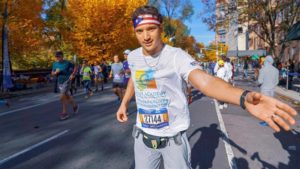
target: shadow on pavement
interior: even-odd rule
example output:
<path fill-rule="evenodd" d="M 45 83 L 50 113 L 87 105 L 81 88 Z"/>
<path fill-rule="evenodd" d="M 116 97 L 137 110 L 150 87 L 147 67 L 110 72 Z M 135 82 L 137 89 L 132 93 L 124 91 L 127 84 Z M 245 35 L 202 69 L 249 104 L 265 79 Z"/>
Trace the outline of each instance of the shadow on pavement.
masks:
<path fill-rule="evenodd" d="M 288 152 L 289 156 L 289 160 L 288 164 L 281 163 L 281 161 L 278 165 L 278 167 L 276 167 L 271 164 L 267 162 L 262 159 L 261 158 L 258 152 L 254 153 L 251 157 L 252 160 L 257 160 L 261 163 L 263 167 L 261 168 L 276 169 L 299 169 L 300 167 L 300 132 L 297 131 L 293 129 L 294 130 L 288 131 L 283 131 L 283 129 L 280 131 L 282 132 L 274 133 L 275 138 L 277 138 L 280 142 L 282 146 L 282 148 Z"/>
<path fill-rule="evenodd" d="M 234 161 L 235 161 L 238 169 L 251 169 L 249 167 L 249 163 L 248 162 L 245 158 L 239 157 L 240 158 L 235 157 L 231 160 Z"/>
<path fill-rule="evenodd" d="M 207 169 L 212 168 L 213 161 L 215 156 L 215 152 L 219 145 L 219 140 L 220 138 L 226 141 L 227 143 L 236 148 L 243 154 L 247 154 L 247 151 L 228 138 L 222 131 L 218 129 L 218 125 L 214 123 L 207 127 L 202 127 L 196 130 L 189 136 L 189 140 L 196 134 L 201 131 L 201 136 L 195 144 L 191 151 L 191 162 L 192 168 L 196 168 L 198 167 L 201 169 Z M 243 162 L 247 167 L 248 163 L 242 161 L 240 161 L 241 165 Z M 242 168 L 244 169 L 244 167 L 240 167 Z M 243 159 L 238 159 L 241 160 Z"/>
<path fill-rule="evenodd" d="M 262 169 L 278 169 L 276 167 L 269 163 L 261 159 L 261 158 L 258 152 L 255 152 L 251 157 L 252 160 L 258 160 L 262 165 Z"/>

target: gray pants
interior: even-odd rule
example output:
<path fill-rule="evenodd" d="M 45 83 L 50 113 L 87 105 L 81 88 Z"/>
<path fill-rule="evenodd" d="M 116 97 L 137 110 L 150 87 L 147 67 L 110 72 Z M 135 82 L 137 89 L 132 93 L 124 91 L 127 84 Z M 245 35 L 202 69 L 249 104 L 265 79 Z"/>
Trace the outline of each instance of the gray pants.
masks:
<path fill-rule="evenodd" d="M 181 145 L 177 145 L 173 139 L 171 139 L 166 147 L 161 149 L 156 149 L 148 148 L 144 143 L 142 137 L 144 137 L 140 134 L 138 138 L 135 138 L 134 148 L 135 164 L 135 169 L 159 169 L 161 161 L 162 158 L 164 162 L 164 168 L 167 169 L 191 169 L 190 159 L 191 155 L 190 156 L 191 153 L 190 146 L 185 132 L 181 137 L 182 143 Z"/>

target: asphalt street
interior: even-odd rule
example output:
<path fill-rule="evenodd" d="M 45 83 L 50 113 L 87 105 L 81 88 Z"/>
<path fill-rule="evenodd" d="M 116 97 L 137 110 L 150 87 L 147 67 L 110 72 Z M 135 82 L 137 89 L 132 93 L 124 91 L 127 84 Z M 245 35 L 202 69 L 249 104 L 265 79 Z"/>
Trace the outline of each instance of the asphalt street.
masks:
<path fill-rule="evenodd" d="M 87 100 L 80 92 L 74 97 L 80 106 L 79 114 L 73 115 L 67 121 L 59 121 L 58 116 L 61 106 L 55 93 L 49 93 L 38 94 L 12 99 L 12 108 L 0 107 L 0 113 L 0 169 L 124 169 L 130 169 L 134 168 L 132 128 L 135 121 L 136 112 L 135 101 L 131 102 L 129 109 L 129 122 L 121 124 L 116 121 L 115 114 L 119 104 L 116 98 L 112 93 L 111 86 L 107 85 L 105 91 L 97 93 Z M 259 121 L 237 106 L 230 105 L 227 109 L 219 111 L 214 100 L 203 95 L 199 92 L 193 91 L 193 102 L 190 106 L 191 120 L 191 126 L 187 132 L 191 147 L 191 164 L 194 169 L 267 169 L 300 169 L 300 163 L 300 136 L 298 132 L 300 132 L 300 120 L 297 116 L 297 124 L 291 132 L 274 133 L 269 127 L 260 125 Z M 250 80 L 237 80 L 236 85 L 246 89 L 258 90 Z"/>

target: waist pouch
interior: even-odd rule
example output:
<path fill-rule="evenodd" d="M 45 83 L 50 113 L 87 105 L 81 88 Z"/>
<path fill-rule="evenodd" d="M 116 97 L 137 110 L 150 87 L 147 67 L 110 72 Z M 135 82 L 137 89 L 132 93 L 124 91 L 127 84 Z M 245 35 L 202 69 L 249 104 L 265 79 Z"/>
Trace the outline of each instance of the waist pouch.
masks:
<path fill-rule="evenodd" d="M 173 139 L 176 145 L 180 145 L 182 144 L 182 140 L 181 139 L 183 133 L 184 135 L 185 131 L 182 131 L 180 132 L 176 135 L 172 137 L 163 137 L 155 136 L 148 134 L 144 132 L 140 129 L 134 125 L 132 134 L 134 138 L 138 138 L 140 133 L 143 138 L 143 141 L 146 146 L 153 149 L 160 149 L 166 147 L 170 139 Z"/>
<path fill-rule="evenodd" d="M 168 137 L 160 137 L 151 135 L 144 132 L 143 131 L 142 137 L 143 135 L 143 141 L 146 146 L 150 148 L 156 149 L 160 149 L 166 147 L 167 143 L 168 143 L 169 139 Z"/>

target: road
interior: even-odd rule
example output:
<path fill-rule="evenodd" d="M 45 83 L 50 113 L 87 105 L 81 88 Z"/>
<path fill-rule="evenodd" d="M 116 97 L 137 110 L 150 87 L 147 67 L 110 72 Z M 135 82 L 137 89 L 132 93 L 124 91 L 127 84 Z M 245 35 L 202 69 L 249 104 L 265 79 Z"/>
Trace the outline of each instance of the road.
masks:
<path fill-rule="evenodd" d="M 67 121 L 59 121 L 58 116 L 61 107 L 57 99 L 57 95 L 52 93 L 39 94 L 17 98 L 12 101 L 13 105 L 10 109 L 0 107 L 0 151 L 0 169 L 124 169 L 130 169 L 134 168 L 132 128 L 135 121 L 136 109 L 134 100 L 131 103 L 129 109 L 129 122 L 121 124 L 116 121 L 115 115 L 118 105 L 116 98 L 111 91 L 110 85 L 107 85 L 105 91 L 97 93 L 89 99 L 84 99 L 83 94 L 79 93 L 75 97 L 80 106 L 79 115 L 73 115 Z M 300 145 L 299 125 L 300 120 L 297 116 L 297 123 L 294 127 L 295 131 L 275 133 L 268 127 L 259 125 L 259 121 L 250 116 L 247 112 L 236 106 L 231 105 L 226 109 L 220 111 L 216 106 L 216 102 L 198 92 L 194 91 L 193 102 L 190 106 L 191 120 L 191 126 L 187 132 L 190 141 L 192 152 L 191 161 L 193 168 L 210 169 L 258 169 L 263 168 L 300 169 L 300 159 L 299 155 Z M 257 90 L 251 81 L 243 80 L 237 80 L 236 85 L 246 89 Z"/>

